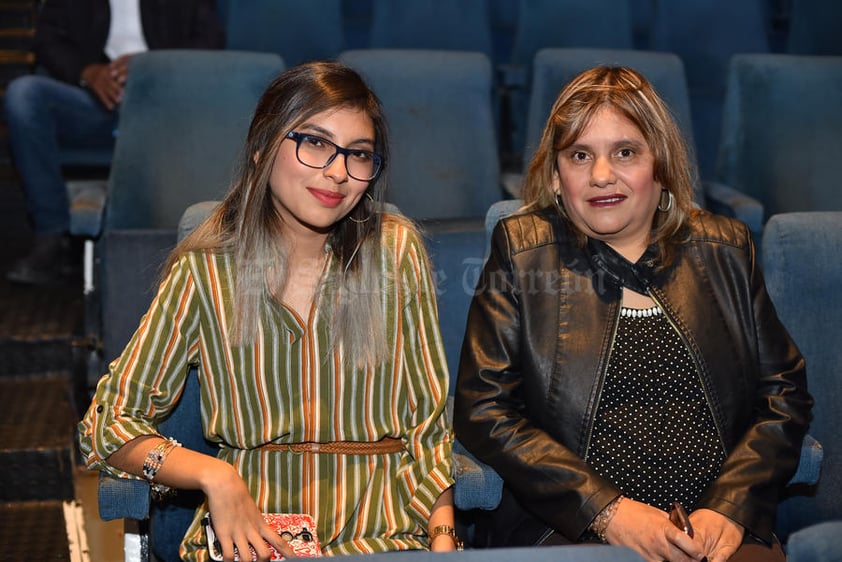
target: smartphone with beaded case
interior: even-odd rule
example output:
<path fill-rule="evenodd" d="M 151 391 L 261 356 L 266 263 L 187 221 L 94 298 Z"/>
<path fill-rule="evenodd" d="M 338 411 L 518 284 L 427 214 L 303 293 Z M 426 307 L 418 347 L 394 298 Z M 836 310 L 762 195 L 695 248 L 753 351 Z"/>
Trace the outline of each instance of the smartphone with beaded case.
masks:
<path fill-rule="evenodd" d="M 321 557 L 321 547 L 316 532 L 315 520 L 308 514 L 287 514 L 273 513 L 264 515 L 264 519 L 292 548 L 297 557 Z M 202 521 L 205 531 L 211 560 L 218 561 L 223 561 L 221 548 L 214 532 L 209 513 Z M 286 560 L 286 558 L 267 543 L 271 552 L 270 561 Z M 239 553 L 235 550 L 235 562 L 240 560 Z M 253 553 L 248 559 L 253 558 Z"/>

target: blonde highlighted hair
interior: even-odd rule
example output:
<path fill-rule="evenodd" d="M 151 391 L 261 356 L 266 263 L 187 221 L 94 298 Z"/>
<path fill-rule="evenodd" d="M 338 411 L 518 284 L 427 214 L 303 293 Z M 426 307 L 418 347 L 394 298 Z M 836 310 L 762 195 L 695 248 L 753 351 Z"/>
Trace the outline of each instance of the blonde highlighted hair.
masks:
<path fill-rule="evenodd" d="M 557 154 L 570 146 L 579 138 L 595 114 L 604 107 L 610 107 L 624 116 L 640 130 L 654 156 L 654 178 L 672 195 L 673 203 L 667 211 L 655 212 L 651 242 L 659 246 L 662 267 L 672 262 L 676 245 L 682 241 L 683 227 L 687 219 L 697 209 L 693 200 L 695 172 L 686 142 L 667 106 L 644 76 L 630 68 L 599 66 L 581 72 L 562 89 L 553 106 L 537 149 L 529 165 L 523 188 L 523 196 L 526 206 L 530 208 L 557 206 L 563 218 L 578 233 L 581 244 L 585 243 L 585 235 L 576 230 L 553 190 L 553 177 L 557 170 Z"/>

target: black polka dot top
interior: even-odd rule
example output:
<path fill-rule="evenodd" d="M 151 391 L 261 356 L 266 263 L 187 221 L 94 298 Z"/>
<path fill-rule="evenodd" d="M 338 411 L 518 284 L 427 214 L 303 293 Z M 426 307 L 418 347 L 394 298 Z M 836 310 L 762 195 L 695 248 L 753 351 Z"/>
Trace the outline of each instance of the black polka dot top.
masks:
<path fill-rule="evenodd" d="M 618 486 L 626 497 L 666 510 L 672 501 L 679 501 L 691 511 L 708 484 L 716 477 L 726 458 L 694 364 L 680 337 L 658 307 L 640 310 L 623 308 L 599 403 L 587 461 L 598 473 Z"/>

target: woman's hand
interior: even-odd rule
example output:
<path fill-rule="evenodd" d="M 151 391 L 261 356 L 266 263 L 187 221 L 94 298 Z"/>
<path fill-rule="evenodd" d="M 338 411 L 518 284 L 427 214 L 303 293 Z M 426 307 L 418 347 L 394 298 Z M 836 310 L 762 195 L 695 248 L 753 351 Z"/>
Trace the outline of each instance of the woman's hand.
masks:
<path fill-rule="evenodd" d="M 215 533 L 221 547 L 224 562 L 234 561 L 234 547 L 240 554 L 240 560 L 252 560 L 250 556 L 242 556 L 251 546 L 258 562 L 268 561 L 272 553 L 265 542 L 269 543 L 286 558 L 295 556 L 291 548 L 264 520 L 262 514 L 251 497 L 244 481 L 232 466 L 221 461 L 203 477 L 202 488 L 206 495 Z"/>
<path fill-rule="evenodd" d="M 671 562 L 689 562 L 700 561 L 705 558 L 705 550 L 701 541 L 690 537 L 671 523 L 667 513 L 643 503 L 625 498 L 619 505 L 605 532 L 609 544 L 626 546 L 636 551 L 647 561 L 660 562 L 667 560 Z"/>
<path fill-rule="evenodd" d="M 725 516 L 709 509 L 698 509 L 689 516 L 694 529 L 696 539 L 701 542 L 708 555 L 709 562 L 725 562 L 735 553 L 742 543 L 744 532 L 744 527 Z"/>

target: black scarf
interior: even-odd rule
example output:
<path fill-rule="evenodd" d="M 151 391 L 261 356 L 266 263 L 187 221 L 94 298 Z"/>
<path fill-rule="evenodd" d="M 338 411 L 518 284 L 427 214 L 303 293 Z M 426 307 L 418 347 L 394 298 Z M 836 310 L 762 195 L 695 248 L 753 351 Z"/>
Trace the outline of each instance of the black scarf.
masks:
<path fill-rule="evenodd" d="M 586 252 L 595 272 L 602 272 L 612 281 L 621 288 L 624 287 L 641 294 L 648 294 L 650 286 L 655 283 L 656 275 L 655 266 L 657 262 L 658 250 L 655 244 L 650 245 L 636 263 L 630 262 L 604 242 L 588 237 Z"/>

